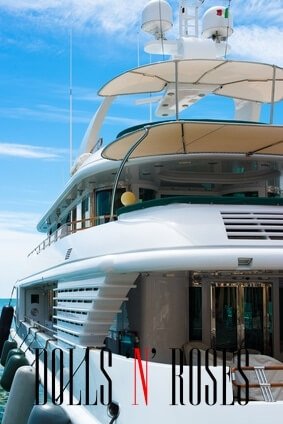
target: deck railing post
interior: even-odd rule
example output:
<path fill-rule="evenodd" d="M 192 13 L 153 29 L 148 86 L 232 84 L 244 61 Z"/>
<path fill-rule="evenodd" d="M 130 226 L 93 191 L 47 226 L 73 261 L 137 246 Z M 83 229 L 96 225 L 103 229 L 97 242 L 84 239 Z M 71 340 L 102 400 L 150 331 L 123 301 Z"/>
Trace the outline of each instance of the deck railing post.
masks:
<path fill-rule="evenodd" d="M 180 120 L 179 119 L 179 102 L 178 87 L 179 83 L 178 82 L 179 77 L 178 74 L 178 60 L 176 60 L 175 63 L 175 101 L 176 117 L 176 121 Z"/>
<path fill-rule="evenodd" d="M 275 94 L 275 90 L 276 72 L 276 67 L 277 66 L 273 65 L 273 71 L 272 84 L 271 99 L 270 116 L 270 124 L 273 124 L 274 118 L 274 106 Z"/>

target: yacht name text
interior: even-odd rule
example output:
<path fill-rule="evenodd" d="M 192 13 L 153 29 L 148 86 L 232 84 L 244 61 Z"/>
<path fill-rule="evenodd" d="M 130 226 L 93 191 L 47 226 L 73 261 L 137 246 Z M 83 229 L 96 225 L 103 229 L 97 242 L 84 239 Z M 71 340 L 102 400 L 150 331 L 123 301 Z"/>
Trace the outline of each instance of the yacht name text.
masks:
<path fill-rule="evenodd" d="M 93 375 L 91 368 L 90 353 L 93 348 L 86 346 L 84 356 L 78 364 L 74 365 L 74 348 L 64 350 L 55 347 L 52 351 L 42 348 L 35 348 L 36 398 L 35 404 L 42 405 L 47 403 L 49 393 L 53 404 L 60 405 L 64 403 L 71 405 L 102 405 L 109 406 L 112 402 L 112 390 L 113 386 L 111 377 L 112 361 L 112 351 L 106 347 L 100 350 L 100 361 L 98 370 L 100 375 Z M 242 367 L 249 365 L 248 351 L 245 351 L 245 365 L 242 360 L 243 356 L 241 351 L 237 353 L 237 371 L 244 384 L 237 387 L 238 394 L 237 401 L 229 400 L 227 395 L 228 385 L 231 385 L 233 374 L 231 370 L 227 365 L 225 348 L 222 352 L 222 360 L 220 365 L 215 349 L 207 349 L 202 363 L 200 350 L 194 348 L 189 351 L 189 362 L 187 366 L 183 350 L 179 348 L 170 348 L 171 356 L 169 385 L 171 406 L 199 405 L 204 403 L 210 406 L 218 404 L 225 405 L 233 405 L 236 401 L 241 405 L 246 405 L 249 400 L 249 380 Z M 132 362 L 132 369 L 133 387 L 131 403 L 135 406 L 142 405 L 149 406 L 151 389 L 149 368 L 152 363 L 148 359 L 150 350 L 146 348 L 144 354 L 145 360 L 142 360 L 140 348 L 135 347 L 133 351 L 133 357 L 127 356 Z M 217 368 L 221 368 L 221 378 L 216 378 L 213 372 Z M 82 372 L 84 377 L 76 381 L 76 373 Z M 155 357 L 157 349 L 153 348 L 151 352 Z M 159 387 L 163 394 L 165 387 Z M 51 371 L 51 379 L 46 378 Z M 77 381 L 80 381 L 80 386 L 78 391 Z M 138 388 L 140 396 L 139 401 L 137 396 Z M 219 383 L 222 390 L 217 389 Z M 186 368 L 190 372 L 185 372 Z"/>

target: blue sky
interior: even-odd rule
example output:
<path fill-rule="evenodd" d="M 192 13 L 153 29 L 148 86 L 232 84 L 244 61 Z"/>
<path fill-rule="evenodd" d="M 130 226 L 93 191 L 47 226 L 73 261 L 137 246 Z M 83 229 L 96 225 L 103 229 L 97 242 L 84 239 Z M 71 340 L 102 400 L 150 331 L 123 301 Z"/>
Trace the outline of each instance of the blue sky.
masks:
<path fill-rule="evenodd" d="M 69 176 L 69 41 L 70 27 L 73 32 L 73 65 L 74 157 L 89 122 L 101 101 L 96 94 L 100 86 L 117 74 L 137 65 L 138 57 L 137 51 L 138 39 L 142 48 L 146 36 L 139 33 L 141 11 L 148 0 L 13 0 L 9 2 L 0 0 L 0 162 L 0 178 L 2 182 L 0 186 L 0 256 L 1 278 L 0 298 L 10 294 L 11 286 L 21 274 L 22 259 L 44 236 L 36 233 L 35 227 L 38 220 L 65 185 Z M 235 31 L 229 42 L 232 48 L 229 58 L 259 60 L 283 66 L 283 0 L 273 0 L 269 2 L 262 0 L 231 0 L 231 8 L 233 12 Z M 114 106 L 107 121 L 104 136 L 108 140 L 123 128 L 149 119 L 148 107 L 140 106 L 139 117 L 131 111 L 129 100 L 125 98 Z M 214 2 L 207 0 L 202 8 L 202 12 L 212 5 L 228 5 L 228 1 Z M 140 51 L 140 64 L 148 63 L 149 58 Z M 198 106 L 190 111 L 192 117 L 199 115 L 200 110 Z M 205 111 L 211 109 L 212 100 L 208 98 Z M 281 115 L 283 120 L 283 108 L 279 106 L 276 119 Z M 178 0 L 170 0 L 173 7 L 178 4 Z M 173 31 L 168 37 L 174 37 Z"/>

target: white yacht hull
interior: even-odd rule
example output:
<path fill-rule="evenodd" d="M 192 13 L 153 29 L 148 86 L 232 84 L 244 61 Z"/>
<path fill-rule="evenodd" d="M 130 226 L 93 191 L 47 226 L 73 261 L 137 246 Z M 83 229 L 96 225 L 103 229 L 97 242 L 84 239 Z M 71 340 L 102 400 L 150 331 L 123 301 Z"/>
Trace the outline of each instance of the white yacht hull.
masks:
<path fill-rule="evenodd" d="M 135 423 L 139 424 L 156 421 L 170 424 L 189 420 L 201 422 L 209 421 L 215 424 L 228 421 L 233 424 L 256 419 L 258 424 L 265 424 L 267 420 L 279 420 L 283 410 L 283 401 L 278 401 L 271 403 L 260 401 L 233 400 L 231 374 L 228 367 L 218 366 L 210 366 L 209 370 L 204 366 L 200 367 L 200 374 L 196 375 L 198 367 L 184 366 L 182 370 L 179 365 L 154 363 L 148 361 L 148 370 L 146 375 L 146 362 L 142 360 L 142 372 L 133 358 L 126 358 L 116 354 L 111 355 L 111 367 L 109 360 L 109 353 L 105 351 L 103 368 L 101 364 L 101 351 L 97 349 L 91 349 L 89 356 L 89 398 L 86 399 L 86 371 L 85 362 L 81 362 L 85 354 L 85 348 L 77 346 L 74 352 L 73 362 L 75 373 L 73 381 L 75 388 L 71 398 L 67 383 L 69 379 L 68 368 L 69 354 L 64 352 L 64 385 L 68 388 L 62 392 L 62 399 L 58 400 L 60 391 L 58 371 L 54 395 L 51 390 L 53 377 L 49 370 L 47 381 L 44 376 L 44 366 L 40 363 L 39 372 L 43 386 L 48 390 L 50 398 L 55 403 L 60 404 L 70 417 L 72 424 L 108 424 L 110 419 L 107 405 L 102 404 L 108 402 L 109 381 L 111 385 L 112 401 L 119 405 L 119 415 L 116 422 L 122 424 Z M 51 343 L 48 349 L 48 362 L 51 361 L 52 350 L 57 346 Z M 34 360 L 34 355 L 28 353 L 30 361 Z M 216 388 L 216 398 L 212 397 L 214 388 Z M 216 386 L 214 384 L 211 375 L 215 376 Z M 58 356 L 59 348 L 57 354 L 56 364 L 59 365 Z M 146 387 L 141 381 L 145 378 Z M 193 376 L 190 383 L 190 371 Z M 102 389 L 104 398 L 100 398 Z M 39 404 L 44 404 L 42 398 Z"/>

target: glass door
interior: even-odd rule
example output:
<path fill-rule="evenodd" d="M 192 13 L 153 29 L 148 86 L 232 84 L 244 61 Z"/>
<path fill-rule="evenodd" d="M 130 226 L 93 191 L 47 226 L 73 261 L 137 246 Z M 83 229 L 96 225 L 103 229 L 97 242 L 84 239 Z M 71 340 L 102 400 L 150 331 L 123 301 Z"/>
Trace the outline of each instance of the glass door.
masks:
<path fill-rule="evenodd" d="M 242 336 L 242 343 L 246 348 L 250 349 L 254 349 L 260 352 L 264 352 L 264 331 L 265 327 L 264 325 L 265 313 L 264 315 L 263 289 L 255 287 L 245 287 L 243 295 L 244 295 L 244 308 L 243 312 L 244 326 L 244 333 Z"/>
<path fill-rule="evenodd" d="M 237 305 L 238 301 L 237 296 L 237 288 L 232 286 L 221 287 L 215 286 L 214 290 L 215 306 L 215 345 L 217 349 L 225 348 L 230 351 L 235 351 L 237 348 Z"/>
<path fill-rule="evenodd" d="M 238 283 L 212 283 L 211 288 L 211 325 L 212 345 L 217 349 L 225 349 L 232 352 L 241 348 L 245 348 L 267 354 L 272 354 L 272 315 L 271 288 L 271 284 L 251 283 Z"/>

